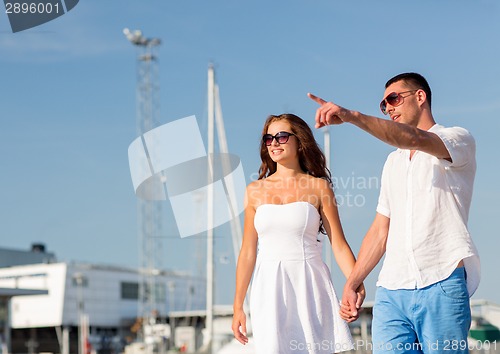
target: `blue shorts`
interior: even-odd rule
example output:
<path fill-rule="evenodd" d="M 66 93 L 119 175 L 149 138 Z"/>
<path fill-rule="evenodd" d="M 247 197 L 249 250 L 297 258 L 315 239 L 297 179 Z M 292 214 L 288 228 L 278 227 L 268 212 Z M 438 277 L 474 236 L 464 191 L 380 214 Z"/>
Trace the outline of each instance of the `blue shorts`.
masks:
<path fill-rule="evenodd" d="M 467 337 L 471 322 L 471 316 L 469 296 L 466 286 L 465 269 L 461 267 L 456 269 L 449 278 L 422 289 L 406 290 L 389 290 L 379 286 L 377 290 L 373 311 L 372 336 L 373 354 L 386 353 L 468 353 Z"/>

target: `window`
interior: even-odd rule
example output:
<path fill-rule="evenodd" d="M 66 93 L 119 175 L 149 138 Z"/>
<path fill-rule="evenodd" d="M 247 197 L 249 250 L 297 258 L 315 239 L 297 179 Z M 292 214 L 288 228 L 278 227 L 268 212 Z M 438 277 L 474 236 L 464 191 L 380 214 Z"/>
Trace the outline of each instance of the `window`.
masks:
<path fill-rule="evenodd" d="M 139 299 L 139 285 L 138 283 L 126 282 L 121 282 L 121 299 L 126 299 L 135 300 Z"/>

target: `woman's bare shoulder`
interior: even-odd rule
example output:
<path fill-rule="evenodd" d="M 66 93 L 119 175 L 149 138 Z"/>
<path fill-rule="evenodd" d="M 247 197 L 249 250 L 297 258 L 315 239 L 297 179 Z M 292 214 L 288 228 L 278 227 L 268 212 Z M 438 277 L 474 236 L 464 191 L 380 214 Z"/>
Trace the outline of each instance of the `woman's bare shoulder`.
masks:
<path fill-rule="evenodd" d="M 258 191 L 264 188 L 266 181 L 263 179 L 259 179 L 261 180 L 256 180 L 252 182 L 247 185 L 247 192 L 251 191 L 254 192 Z"/>
<path fill-rule="evenodd" d="M 254 209 L 255 208 L 262 203 L 263 196 L 265 195 L 265 190 L 267 183 L 266 181 L 261 179 L 262 180 L 257 180 L 252 182 L 247 186 L 246 191 L 246 199 L 249 205 L 254 206 Z"/>

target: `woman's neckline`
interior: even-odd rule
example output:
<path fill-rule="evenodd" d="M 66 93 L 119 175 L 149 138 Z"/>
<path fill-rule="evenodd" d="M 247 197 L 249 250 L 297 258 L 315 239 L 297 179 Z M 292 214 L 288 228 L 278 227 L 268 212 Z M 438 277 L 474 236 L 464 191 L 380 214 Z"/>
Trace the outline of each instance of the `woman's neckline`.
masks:
<path fill-rule="evenodd" d="M 272 203 L 265 203 L 261 204 L 256 207 L 256 211 L 259 207 L 266 206 L 284 206 L 301 203 L 305 203 L 309 205 L 319 212 L 315 205 L 307 201 L 294 201 L 292 202 L 284 203 L 280 204 Z"/>

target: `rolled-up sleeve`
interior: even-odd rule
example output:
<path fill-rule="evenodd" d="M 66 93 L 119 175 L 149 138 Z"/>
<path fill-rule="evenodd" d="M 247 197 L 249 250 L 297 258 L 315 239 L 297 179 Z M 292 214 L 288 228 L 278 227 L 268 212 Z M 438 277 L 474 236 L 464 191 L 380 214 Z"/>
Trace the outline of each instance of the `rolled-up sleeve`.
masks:
<path fill-rule="evenodd" d="M 445 160 L 442 162 L 451 167 L 461 167 L 466 165 L 475 159 L 476 146 L 474 137 L 465 129 L 458 127 L 451 127 L 437 130 L 433 132 L 441 138 L 451 157 L 451 163 Z"/>

